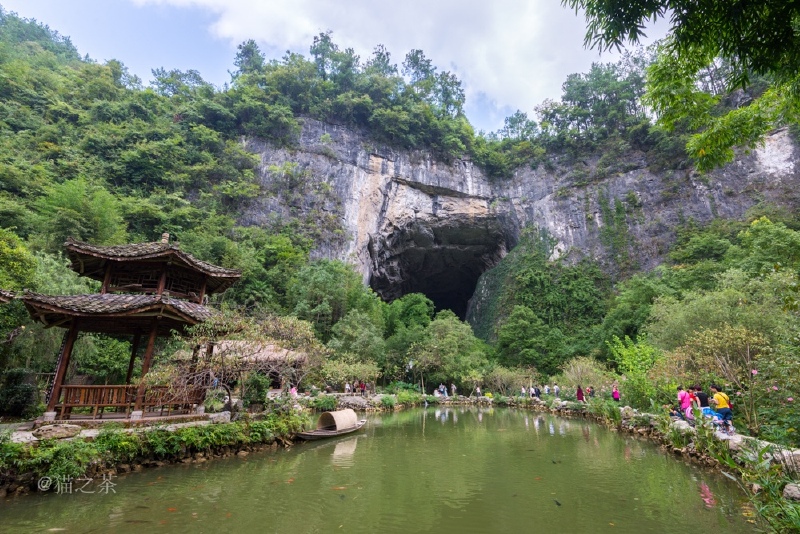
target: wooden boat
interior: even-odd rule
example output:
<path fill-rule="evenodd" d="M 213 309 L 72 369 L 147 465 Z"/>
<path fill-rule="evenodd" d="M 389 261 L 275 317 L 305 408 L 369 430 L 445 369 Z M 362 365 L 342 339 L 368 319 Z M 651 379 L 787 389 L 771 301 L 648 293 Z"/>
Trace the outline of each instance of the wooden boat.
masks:
<path fill-rule="evenodd" d="M 297 432 L 296 437 L 303 440 L 316 440 L 348 434 L 356 431 L 362 428 L 366 422 L 366 419 L 358 420 L 356 413 L 351 409 L 347 409 L 337 411 L 325 412 L 321 414 L 318 420 L 316 429 L 311 431 Z"/>

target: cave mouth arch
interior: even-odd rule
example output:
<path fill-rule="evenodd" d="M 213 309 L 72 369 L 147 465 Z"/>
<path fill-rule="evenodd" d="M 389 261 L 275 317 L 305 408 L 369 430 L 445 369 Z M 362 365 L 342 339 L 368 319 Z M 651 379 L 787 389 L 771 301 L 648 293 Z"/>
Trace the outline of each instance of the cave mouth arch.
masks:
<path fill-rule="evenodd" d="M 452 219 L 431 221 L 411 221 L 401 227 L 393 227 L 380 235 L 370 239 L 369 250 L 372 262 L 370 286 L 383 299 L 389 302 L 410 293 L 422 293 L 432 300 L 437 311 L 450 309 L 463 321 L 481 274 L 495 266 L 513 245 L 513 240 L 504 232 L 501 223 L 495 218 L 481 217 L 457 217 Z"/>

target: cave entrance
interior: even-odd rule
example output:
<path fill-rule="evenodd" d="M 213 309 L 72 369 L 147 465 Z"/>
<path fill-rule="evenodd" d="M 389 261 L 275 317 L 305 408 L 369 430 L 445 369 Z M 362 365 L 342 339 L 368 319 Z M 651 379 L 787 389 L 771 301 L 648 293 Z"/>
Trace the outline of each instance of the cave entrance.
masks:
<path fill-rule="evenodd" d="M 384 300 L 391 301 L 409 293 L 422 293 L 434 302 L 437 311 L 450 309 L 463 320 L 481 274 L 496 265 L 511 246 L 498 220 L 486 218 L 466 218 L 436 223 L 415 221 L 370 240 L 370 253 L 373 261 L 370 285 Z"/>

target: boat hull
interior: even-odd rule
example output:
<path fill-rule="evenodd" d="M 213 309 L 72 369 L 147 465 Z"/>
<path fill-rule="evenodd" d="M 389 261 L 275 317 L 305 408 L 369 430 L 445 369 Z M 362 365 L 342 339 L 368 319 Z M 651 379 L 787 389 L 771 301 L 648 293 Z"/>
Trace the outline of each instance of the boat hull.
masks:
<path fill-rule="evenodd" d="M 296 437 L 302 440 L 311 441 L 335 437 L 355 432 L 361 429 L 365 424 L 367 420 L 363 419 L 357 422 L 354 426 L 342 429 L 331 430 L 321 429 L 297 433 Z"/>

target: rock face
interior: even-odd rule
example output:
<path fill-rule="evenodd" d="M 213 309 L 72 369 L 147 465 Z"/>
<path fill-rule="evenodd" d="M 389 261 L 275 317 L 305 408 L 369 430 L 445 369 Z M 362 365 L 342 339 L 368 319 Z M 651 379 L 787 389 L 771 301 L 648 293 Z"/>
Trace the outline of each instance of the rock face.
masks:
<path fill-rule="evenodd" d="M 441 308 L 451 308 L 463 315 L 481 274 L 496 264 L 517 243 L 521 229 L 529 225 L 545 229 L 557 240 L 555 255 L 570 252 L 570 257 L 592 256 L 612 272 L 632 267 L 646 269 L 657 266 L 673 240 L 675 226 L 691 218 L 702 224 L 716 217 L 739 218 L 761 200 L 795 209 L 800 205 L 800 186 L 795 145 L 787 130 L 776 131 L 762 147 L 723 168 L 703 176 L 689 170 L 650 172 L 642 155 L 631 155 L 622 168 L 627 170 L 599 179 L 589 172 L 597 162 L 581 162 L 583 170 L 562 166 L 517 169 L 512 179 L 490 182 L 479 168 L 468 160 L 438 161 L 427 153 L 376 146 L 367 136 L 340 127 L 306 119 L 297 148 L 277 148 L 256 140 L 247 141 L 249 148 L 261 156 L 260 178 L 266 187 L 275 179 L 268 167 L 294 161 L 314 179 L 326 184 L 337 199 L 320 209 L 336 211 L 345 238 L 320 244 L 314 256 L 353 261 L 368 283 L 386 300 L 411 292 L 424 292 Z M 262 198 L 247 209 L 243 224 L 266 224 L 276 209 L 274 199 Z"/>

